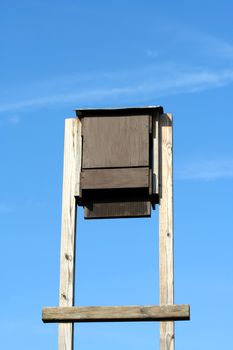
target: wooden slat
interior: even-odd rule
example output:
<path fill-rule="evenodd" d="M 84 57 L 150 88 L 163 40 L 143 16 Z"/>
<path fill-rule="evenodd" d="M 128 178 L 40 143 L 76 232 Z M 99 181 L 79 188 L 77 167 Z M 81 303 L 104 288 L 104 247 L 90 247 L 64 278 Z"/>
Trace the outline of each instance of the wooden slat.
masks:
<path fill-rule="evenodd" d="M 161 129 L 161 162 L 160 166 L 161 172 L 161 194 L 160 203 L 159 226 L 159 243 L 160 265 L 160 305 L 173 304 L 174 302 L 174 269 L 173 246 L 173 176 L 172 153 L 173 140 L 172 139 L 172 114 L 165 114 L 160 117 Z M 160 350 L 174 350 L 174 322 L 165 322 L 160 324 Z"/>
<path fill-rule="evenodd" d="M 151 213 L 151 205 L 150 201 L 142 200 L 126 201 L 122 201 L 100 202 L 93 202 L 88 205 L 84 205 L 84 213 L 85 219 L 109 218 L 144 217 L 150 217 Z"/>
<path fill-rule="evenodd" d="M 81 189 L 80 188 L 81 175 L 82 157 L 82 126 L 81 122 L 78 118 L 74 119 L 76 120 L 75 122 L 77 125 L 77 133 L 75 137 L 75 141 L 77 144 L 77 155 L 75 163 L 76 163 L 75 172 L 76 172 L 75 177 L 75 196 L 79 197 Z"/>
<path fill-rule="evenodd" d="M 76 211 L 75 188 L 77 185 L 77 172 L 80 161 L 81 154 L 80 145 L 78 138 L 80 135 L 80 122 L 77 118 L 65 120 L 64 158 L 63 187 L 62 210 L 61 244 L 60 267 L 60 283 L 59 306 L 73 306 L 74 302 L 74 278 L 75 256 L 75 242 L 76 220 Z M 63 324 L 59 324 L 58 345 L 59 350 L 73 350 L 73 324 L 69 323 Z"/>
<path fill-rule="evenodd" d="M 42 320 L 47 323 L 52 322 L 119 322 L 142 321 L 142 322 L 149 321 L 181 320 L 185 320 L 189 319 L 189 305 L 167 305 L 165 306 L 106 306 L 102 307 L 98 306 L 84 307 L 60 307 L 44 308 L 42 314 Z"/>
<path fill-rule="evenodd" d="M 140 166 L 149 166 L 149 115 L 145 115 L 143 116 L 133 116 L 95 117 L 83 117 L 82 122 L 83 126 L 82 130 L 83 136 L 83 157 L 82 168 L 110 168 Z"/>
<path fill-rule="evenodd" d="M 159 143 L 159 118 L 160 114 L 159 113 L 155 113 L 153 116 L 153 121 L 152 123 L 153 129 L 152 133 L 153 137 L 153 194 L 155 194 L 159 195 L 160 188 L 159 179 L 159 164 L 160 160 Z"/>
<path fill-rule="evenodd" d="M 91 169 L 83 170 L 81 174 L 81 189 L 104 189 L 127 188 L 149 188 L 149 168 L 119 168 L 117 169 Z"/>

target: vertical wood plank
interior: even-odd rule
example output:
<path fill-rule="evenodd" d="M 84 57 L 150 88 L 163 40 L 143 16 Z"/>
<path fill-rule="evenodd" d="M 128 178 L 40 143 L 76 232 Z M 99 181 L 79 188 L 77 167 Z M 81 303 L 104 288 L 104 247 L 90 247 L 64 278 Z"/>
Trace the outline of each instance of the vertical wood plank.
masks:
<path fill-rule="evenodd" d="M 76 125 L 77 123 L 77 131 L 76 135 L 77 139 L 75 139 L 75 141 L 77 145 L 76 167 L 75 169 L 76 173 L 75 178 L 76 179 L 75 186 L 75 196 L 80 196 L 80 186 L 81 176 L 82 158 L 82 125 L 80 119 L 76 118 L 75 120 L 74 118 Z"/>
<path fill-rule="evenodd" d="M 160 188 L 159 185 L 159 164 L 160 160 L 159 143 L 159 117 L 160 117 L 159 113 L 154 113 L 153 118 L 152 124 L 153 128 L 153 133 L 152 131 L 153 139 L 153 193 L 159 195 Z"/>
<path fill-rule="evenodd" d="M 62 213 L 61 234 L 60 274 L 60 283 L 59 306 L 74 306 L 74 290 L 75 256 L 75 244 L 76 222 L 76 205 L 75 192 L 77 180 L 77 169 L 81 155 L 80 144 L 78 141 L 81 130 L 81 124 L 78 118 L 65 120 L 65 135 L 64 148 L 63 181 Z M 58 350 L 73 350 L 73 323 L 60 323 L 58 331 Z"/>
<path fill-rule="evenodd" d="M 174 272 L 173 241 L 174 240 L 173 233 L 173 175 L 172 152 L 173 143 L 172 134 L 172 114 L 163 114 L 160 119 L 161 133 L 161 162 L 160 166 L 161 174 L 161 188 L 159 228 L 159 243 L 160 265 L 160 305 L 174 304 Z M 161 322 L 160 327 L 160 350 L 174 350 L 174 322 Z"/>

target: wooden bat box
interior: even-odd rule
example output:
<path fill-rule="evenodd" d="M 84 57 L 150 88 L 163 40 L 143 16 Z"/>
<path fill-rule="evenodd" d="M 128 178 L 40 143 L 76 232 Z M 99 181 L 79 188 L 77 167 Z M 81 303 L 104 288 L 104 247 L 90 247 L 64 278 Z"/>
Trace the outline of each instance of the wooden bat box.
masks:
<path fill-rule="evenodd" d="M 86 219 L 97 218 L 132 217 L 147 217 L 151 215 L 151 205 L 154 207 L 159 198 L 159 176 L 158 172 L 159 166 L 159 116 L 163 111 L 162 107 L 143 107 L 139 108 L 101 109 L 82 109 L 76 110 L 76 114 L 80 118 L 82 134 L 82 155 L 80 181 L 80 195 L 78 198 L 78 205 L 84 206 L 84 215 Z"/>

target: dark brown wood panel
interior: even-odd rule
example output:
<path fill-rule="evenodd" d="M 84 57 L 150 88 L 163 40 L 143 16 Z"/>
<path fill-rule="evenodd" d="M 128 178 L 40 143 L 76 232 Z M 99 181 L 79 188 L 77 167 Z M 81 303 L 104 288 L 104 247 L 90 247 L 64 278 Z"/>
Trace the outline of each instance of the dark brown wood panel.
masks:
<path fill-rule="evenodd" d="M 98 202 L 93 202 L 88 205 L 84 206 L 84 215 L 85 219 L 117 218 L 136 217 L 150 217 L 151 213 L 151 206 L 150 201 L 142 200 L 129 201 L 125 200 L 126 201 Z"/>
<path fill-rule="evenodd" d="M 121 168 L 113 169 L 109 169 L 84 169 L 81 173 L 81 189 L 104 189 L 127 188 L 149 188 L 149 168 Z"/>
<path fill-rule="evenodd" d="M 97 168 L 143 166 L 149 166 L 149 115 L 140 115 L 138 116 L 91 117 L 86 117 L 82 119 L 83 145 L 83 159 L 82 168 Z"/>

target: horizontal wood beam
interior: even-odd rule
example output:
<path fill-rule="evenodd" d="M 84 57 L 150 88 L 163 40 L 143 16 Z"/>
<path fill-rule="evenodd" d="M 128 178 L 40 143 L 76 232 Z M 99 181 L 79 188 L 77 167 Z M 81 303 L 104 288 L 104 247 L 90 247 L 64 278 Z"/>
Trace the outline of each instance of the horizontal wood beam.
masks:
<path fill-rule="evenodd" d="M 149 167 L 140 167 L 136 168 L 132 167 L 131 168 L 103 169 L 83 169 L 81 173 L 81 190 L 90 189 L 102 189 L 135 188 L 149 188 L 149 175 L 150 177 Z"/>
<path fill-rule="evenodd" d="M 190 320 L 190 309 L 189 305 L 164 305 L 162 306 L 100 306 L 78 307 L 50 307 L 42 309 L 42 319 L 44 323 L 61 322 L 121 322 L 140 321 L 144 322 L 147 321 Z"/>

